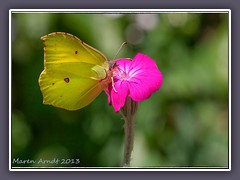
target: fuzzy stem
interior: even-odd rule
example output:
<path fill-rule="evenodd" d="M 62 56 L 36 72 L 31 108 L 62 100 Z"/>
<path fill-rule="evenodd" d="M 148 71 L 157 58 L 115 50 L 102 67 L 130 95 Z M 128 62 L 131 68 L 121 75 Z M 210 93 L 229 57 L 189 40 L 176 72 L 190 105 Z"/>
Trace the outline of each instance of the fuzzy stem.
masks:
<path fill-rule="evenodd" d="M 125 120 L 125 125 L 124 129 L 125 133 L 125 141 L 124 152 L 123 167 L 129 167 L 130 165 L 131 158 L 131 154 L 133 149 L 134 135 L 134 117 L 137 110 L 137 102 L 136 102 L 129 98 L 127 98 L 125 104 L 125 105 L 121 111 L 120 111 L 122 115 L 124 120 Z"/>
<path fill-rule="evenodd" d="M 132 115 L 131 117 L 127 118 L 125 122 L 125 142 L 124 155 L 124 159 L 123 166 L 125 167 L 129 167 L 130 165 L 131 158 L 131 154 L 133 149 L 134 133 L 134 120 Z"/>

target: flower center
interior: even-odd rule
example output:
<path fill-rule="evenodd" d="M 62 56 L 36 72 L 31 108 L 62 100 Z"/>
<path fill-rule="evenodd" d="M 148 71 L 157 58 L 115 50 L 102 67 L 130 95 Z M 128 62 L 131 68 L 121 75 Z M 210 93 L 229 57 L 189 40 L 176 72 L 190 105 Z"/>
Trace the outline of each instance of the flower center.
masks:
<path fill-rule="evenodd" d="M 129 80 L 130 78 L 129 74 L 125 72 L 125 71 L 118 67 L 118 68 L 115 72 L 114 70 L 114 74 L 118 79 L 125 80 Z"/>

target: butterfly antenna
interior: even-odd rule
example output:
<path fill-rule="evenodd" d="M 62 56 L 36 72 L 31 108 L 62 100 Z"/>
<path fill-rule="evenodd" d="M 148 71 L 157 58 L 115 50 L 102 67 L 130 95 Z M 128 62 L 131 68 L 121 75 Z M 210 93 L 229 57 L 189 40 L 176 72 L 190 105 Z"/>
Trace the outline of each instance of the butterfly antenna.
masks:
<path fill-rule="evenodd" d="M 115 61 L 114 61 L 122 48 L 126 43 L 127 45 L 127 41 L 124 41 L 121 45 L 114 57 L 115 58 L 111 61 L 113 62 L 112 65 L 113 66 L 112 69 L 114 67 Z M 117 93 L 117 90 L 115 89 L 113 77 L 111 77 L 112 85 L 113 90 Z"/>
<path fill-rule="evenodd" d="M 115 55 L 113 60 L 115 60 L 120 51 L 125 44 L 127 44 L 127 41 L 124 41 L 121 45 L 116 54 L 117 55 Z"/>

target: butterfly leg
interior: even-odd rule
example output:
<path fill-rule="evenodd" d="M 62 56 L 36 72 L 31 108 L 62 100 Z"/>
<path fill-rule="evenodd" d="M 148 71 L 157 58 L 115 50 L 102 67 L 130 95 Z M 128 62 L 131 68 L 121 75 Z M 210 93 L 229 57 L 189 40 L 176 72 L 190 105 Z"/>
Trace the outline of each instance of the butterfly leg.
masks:
<path fill-rule="evenodd" d="M 117 93 L 117 90 L 115 89 L 113 77 L 111 77 L 112 85 L 113 90 Z"/>

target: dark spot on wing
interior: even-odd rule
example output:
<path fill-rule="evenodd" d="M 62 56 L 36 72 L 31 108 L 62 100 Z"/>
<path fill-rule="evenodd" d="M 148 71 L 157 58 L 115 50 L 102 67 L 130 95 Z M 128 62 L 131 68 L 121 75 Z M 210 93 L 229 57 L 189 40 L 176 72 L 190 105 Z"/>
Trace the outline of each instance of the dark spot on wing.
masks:
<path fill-rule="evenodd" d="M 78 51 L 76 49 L 75 54 L 78 54 Z"/>
<path fill-rule="evenodd" d="M 69 83 L 70 79 L 68 77 L 63 79 L 65 80 L 64 81 L 67 83 Z"/>
<path fill-rule="evenodd" d="M 55 85 L 55 83 L 52 83 L 52 85 Z"/>

